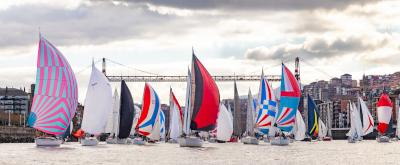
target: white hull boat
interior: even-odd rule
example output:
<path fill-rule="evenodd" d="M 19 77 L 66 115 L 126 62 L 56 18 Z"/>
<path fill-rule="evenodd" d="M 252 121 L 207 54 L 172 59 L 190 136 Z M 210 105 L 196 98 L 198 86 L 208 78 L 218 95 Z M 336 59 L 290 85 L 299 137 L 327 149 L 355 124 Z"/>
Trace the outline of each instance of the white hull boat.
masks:
<path fill-rule="evenodd" d="M 117 144 L 117 139 L 115 138 L 107 138 L 106 141 L 107 144 Z"/>
<path fill-rule="evenodd" d="M 132 140 L 132 143 L 136 145 L 145 145 L 146 144 L 146 140 L 145 142 L 142 138 L 136 138 Z"/>
<path fill-rule="evenodd" d="M 388 143 L 390 140 L 390 138 L 386 136 L 379 136 L 378 138 L 377 136 L 377 140 L 376 138 L 377 142 L 382 143 Z"/>
<path fill-rule="evenodd" d="M 248 136 L 241 139 L 241 140 L 243 144 L 258 145 L 259 143 L 258 139 L 254 137 Z"/>
<path fill-rule="evenodd" d="M 210 143 L 216 143 L 217 141 L 217 139 L 215 138 L 211 138 L 207 141 Z"/>
<path fill-rule="evenodd" d="M 81 145 L 84 146 L 94 146 L 98 145 L 99 142 L 96 137 L 87 137 L 83 139 L 81 139 Z"/>
<path fill-rule="evenodd" d="M 196 137 L 183 137 L 185 138 L 180 138 L 179 141 L 180 147 L 202 147 L 203 142 L 200 138 Z"/>
<path fill-rule="evenodd" d="M 286 137 L 279 136 L 274 138 L 273 138 L 270 143 L 272 144 L 270 145 L 285 146 L 289 145 L 290 141 L 290 139 Z"/>
<path fill-rule="evenodd" d="M 353 138 L 349 137 L 348 139 L 348 143 L 356 143 L 357 140 Z"/>
<path fill-rule="evenodd" d="M 170 139 L 169 138 L 168 143 L 175 143 L 173 144 L 178 143 L 178 140 L 174 139 Z"/>
<path fill-rule="evenodd" d="M 127 138 L 123 139 L 117 139 L 117 144 L 127 144 Z"/>
<path fill-rule="evenodd" d="M 62 142 L 62 141 L 63 140 L 52 137 L 37 137 L 39 138 L 35 138 L 35 142 L 38 148 L 39 147 L 59 147 Z"/>

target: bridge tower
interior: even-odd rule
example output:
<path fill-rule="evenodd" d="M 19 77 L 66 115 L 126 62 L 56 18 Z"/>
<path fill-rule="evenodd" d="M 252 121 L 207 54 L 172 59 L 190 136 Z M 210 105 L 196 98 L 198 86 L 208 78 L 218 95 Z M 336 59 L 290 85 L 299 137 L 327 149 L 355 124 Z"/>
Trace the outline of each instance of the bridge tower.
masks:
<path fill-rule="evenodd" d="M 296 57 L 295 62 L 295 77 L 297 80 L 299 84 L 301 84 L 300 79 L 300 65 L 299 60 L 300 62 L 299 57 Z"/>
<path fill-rule="evenodd" d="M 105 58 L 102 58 L 102 72 L 105 76 L 106 74 L 106 62 Z"/>

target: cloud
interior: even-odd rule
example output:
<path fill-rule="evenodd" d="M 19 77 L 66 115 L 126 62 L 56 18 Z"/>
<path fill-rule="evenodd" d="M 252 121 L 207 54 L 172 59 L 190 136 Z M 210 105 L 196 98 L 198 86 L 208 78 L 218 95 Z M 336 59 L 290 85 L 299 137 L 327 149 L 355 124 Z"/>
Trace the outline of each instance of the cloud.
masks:
<path fill-rule="evenodd" d="M 0 36 L 2 36 L 0 40 L 0 48 L 11 47 L 18 47 L 35 44 L 38 38 L 38 28 L 40 27 L 42 34 L 57 45 L 82 45 L 103 44 L 117 40 L 124 40 L 136 38 L 152 38 L 169 34 L 184 34 L 185 29 L 177 27 L 184 26 L 185 22 L 177 22 L 180 18 L 169 15 L 161 15 L 153 11 L 148 10 L 147 6 L 137 4 L 133 5 L 116 4 L 109 2 L 95 2 L 89 4 L 83 3 L 73 9 L 51 6 L 47 6 L 44 4 L 28 4 L 15 6 L 11 6 L 4 10 L 0 10 Z"/>
<path fill-rule="evenodd" d="M 297 1 L 289 0 L 248 0 L 244 1 L 236 0 L 200 0 L 184 0 L 186 1 L 178 0 L 135 0 L 129 1 L 129 0 L 125 2 L 137 2 L 147 3 L 158 6 L 164 6 L 183 9 L 202 10 L 212 9 L 221 10 L 249 10 L 247 11 L 256 10 L 302 10 L 325 9 L 342 9 L 348 6 L 353 5 L 362 5 L 373 2 L 376 2 L 376 0 L 326 0 L 295 0 Z"/>
<path fill-rule="evenodd" d="M 370 52 L 379 49 L 383 48 L 393 39 L 388 36 L 382 35 L 373 36 L 373 38 L 370 36 L 357 36 L 331 37 L 328 35 L 321 37 L 310 37 L 306 39 L 303 43 L 297 44 L 286 43 L 269 47 L 262 46 L 253 48 L 247 50 L 245 54 L 245 58 L 255 60 L 269 60 L 292 59 L 297 56 L 298 56 L 304 59 L 327 58 L 355 53 Z"/>

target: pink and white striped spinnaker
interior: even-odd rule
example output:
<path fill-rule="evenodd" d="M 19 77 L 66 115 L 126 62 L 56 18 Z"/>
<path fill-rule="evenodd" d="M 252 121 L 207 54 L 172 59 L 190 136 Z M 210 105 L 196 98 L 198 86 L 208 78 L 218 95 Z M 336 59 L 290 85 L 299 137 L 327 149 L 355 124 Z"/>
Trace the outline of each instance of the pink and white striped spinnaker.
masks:
<path fill-rule="evenodd" d="M 43 37 L 40 35 L 37 64 L 37 68 L 36 83 L 33 101 L 32 102 L 32 106 L 28 121 L 29 126 L 46 133 L 54 135 L 59 135 L 65 132 L 71 122 L 71 120 L 75 114 L 78 102 L 78 91 L 76 79 L 72 69 L 67 60 L 58 49 Z"/>

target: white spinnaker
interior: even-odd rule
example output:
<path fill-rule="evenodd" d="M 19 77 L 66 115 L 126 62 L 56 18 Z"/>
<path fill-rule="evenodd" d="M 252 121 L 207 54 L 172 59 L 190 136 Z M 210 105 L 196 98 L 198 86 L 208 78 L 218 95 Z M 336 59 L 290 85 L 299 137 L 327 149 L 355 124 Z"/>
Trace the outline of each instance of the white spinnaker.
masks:
<path fill-rule="evenodd" d="M 306 128 L 305 123 L 300 112 L 299 111 L 298 109 L 296 113 L 294 133 L 295 140 L 299 141 L 304 140 L 306 131 Z"/>
<path fill-rule="evenodd" d="M 113 103 L 111 86 L 108 80 L 103 73 L 96 68 L 93 63 L 92 68 L 92 72 L 90 78 L 84 106 L 84 111 L 82 123 L 82 128 L 86 133 L 98 135 L 105 132 L 105 129 L 107 124 L 108 116 L 112 110 Z"/>
<path fill-rule="evenodd" d="M 233 131 L 233 120 L 231 115 L 230 112 L 228 112 L 227 108 L 221 102 L 218 114 L 217 123 L 217 139 L 223 141 L 229 141 L 232 135 Z"/>
<path fill-rule="evenodd" d="M 362 112 L 363 126 L 363 136 L 368 134 L 372 132 L 373 132 L 374 126 L 374 120 L 365 102 L 359 97 L 359 102 L 361 106 L 360 107 Z"/>
<path fill-rule="evenodd" d="M 318 136 L 319 138 L 323 138 L 327 136 L 327 132 L 328 132 L 327 128 L 323 121 L 320 119 L 319 120 L 319 125 Z"/>

